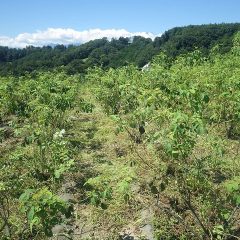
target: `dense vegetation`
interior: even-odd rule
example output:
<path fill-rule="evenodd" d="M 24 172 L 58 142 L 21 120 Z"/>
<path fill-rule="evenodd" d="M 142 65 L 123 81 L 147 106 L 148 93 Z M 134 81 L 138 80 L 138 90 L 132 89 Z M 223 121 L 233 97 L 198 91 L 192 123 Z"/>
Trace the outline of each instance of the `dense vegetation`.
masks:
<path fill-rule="evenodd" d="M 0 164 L 1 170 L 0 175 L 0 239 L 56 239 L 60 236 L 66 239 L 142 239 L 181 239 L 240 239 L 240 159 L 239 155 L 240 139 L 240 32 L 234 36 L 231 50 L 224 54 L 218 46 L 212 48 L 207 55 L 199 50 L 191 51 L 173 58 L 162 52 L 154 57 L 148 70 L 141 71 L 134 65 L 105 69 L 93 67 L 84 74 L 68 75 L 65 70 L 39 71 L 19 77 L 7 76 L 0 78 Z"/>
<path fill-rule="evenodd" d="M 19 75 L 38 70 L 49 70 L 53 68 L 64 68 L 70 74 L 86 72 L 89 67 L 96 66 L 101 66 L 104 68 L 115 68 L 127 65 L 131 63 L 139 67 L 142 67 L 161 51 L 165 51 L 168 56 L 173 57 L 195 50 L 197 48 L 206 55 L 209 53 L 210 49 L 218 44 L 222 53 L 228 52 L 232 46 L 232 39 L 235 33 L 240 30 L 240 24 L 212 24 L 208 25 L 192 26 L 174 28 L 166 32 L 160 37 L 158 37 L 153 40 L 137 36 L 132 39 L 126 38 L 114 39 L 109 41 L 105 38 L 88 42 L 79 46 L 68 46 L 58 45 L 54 47 L 49 46 L 43 47 L 34 47 L 30 46 L 23 49 L 10 49 L 6 47 L 0 47 L 0 75 L 6 75 L 10 74 Z"/>

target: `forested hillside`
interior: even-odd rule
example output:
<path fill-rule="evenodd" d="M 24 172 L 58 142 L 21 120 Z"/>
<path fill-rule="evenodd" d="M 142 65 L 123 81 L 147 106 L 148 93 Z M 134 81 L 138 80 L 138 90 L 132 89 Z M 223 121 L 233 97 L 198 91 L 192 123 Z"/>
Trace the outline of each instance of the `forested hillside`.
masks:
<path fill-rule="evenodd" d="M 183 240 L 188 239 L 199 240 L 234 240 L 240 237 L 240 33 L 233 35 L 240 25 L 224 24 L 172 29 L 153 41 L 136 36 L 131 43 L 126 39 L 108 41 L 104 39 L 93 41 L 80 46 L 63 46 L 36 48 L 31 47 L 21 50 L 1 48 L 1 73 L 9 76 L 0 76 L 0 240 L 82 239 L 87 240 L 144 240 Z M 150 68 L 140 72 L 138 67 L 151 59 Z M 22 76 L 8 75 L 12 72 L 21 75 L 26 71 L 35 72 Z M 72 74 L 79 71 L 86 74 Z"/>
<path fill-rule="evenodd" d="M 111 67 L 115 68 L 132 64 L 141 68 L 162 50 L 170 57 L 174 58 L 179 55 L 191 51 L 197 48 L 207 56 L 214 46 L 218 45 L 222 53 L 228 52 L 232 46 L 232 40 L 235 33 L 240 30 L 240 24 L 215 24 L 195 26 L 179 27 L 166 31 L 163 35 L 152 40 L 137 36 L 132 39 L 127 38 L 113 39 L 109 41 L 105 38 L 91 41 L 87 43 L 77 46 L 72 45 L 70 46 L 58 45 L 54 47 L 49 46 L 41 47 L 34 47 L 30 46 L 23 49 L 11 49 L 7 47 L 0 47 L 0 75 L 7 75 L 9 74 L 20 75 L 38 70 L 49 70 L 55 68 L 65 69 L 68 74 L 83 73 L 90 67 L 95 66 L 100 66 L 106 69 Z"/>

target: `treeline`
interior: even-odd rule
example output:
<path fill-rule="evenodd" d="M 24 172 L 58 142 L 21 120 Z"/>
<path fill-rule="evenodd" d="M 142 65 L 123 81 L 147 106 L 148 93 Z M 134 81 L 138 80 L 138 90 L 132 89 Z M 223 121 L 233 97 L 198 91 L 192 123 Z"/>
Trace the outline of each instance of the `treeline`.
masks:
<path fill-rule="evenodd" d="M 0 47 L 0 75 L 21 75 L 27 72 L 31 72 L 37 70 L 49 70 L 53 68 L 64 68 L 70 74 L 85 72 L 89 67 L 96 66 L 101 66 L 104 68 L 115 68 L 127 65 L 131 63 L 139 67 L 143 66 L 162 50 L 170 57 L 174 58 L 179 55 L 192 51 L 197 48 L 207 55 L 214 46 L 219 45 L 219 50 L 222 54 L 228 52 L 232 46 L 232 40 L 235 33 L 240 30 L 240 23 L 234 24 L 214 24 L 194 26 L 192 25 L 184 27 L 177 27 L 167 31 L 161 37 L 157 37 L 153 40 L 149 38 L 145 38 L 140 36 L 136 36 L 131 39 L 122 37 L 118 39 L 113 39 L 109 41 L 107 38 L 93 40 L 79 46 L 74 45 L 64 46 L 64 45 L 37 47 L 29 46 L 23 49 L 19 49 L 4 47 Z"/>

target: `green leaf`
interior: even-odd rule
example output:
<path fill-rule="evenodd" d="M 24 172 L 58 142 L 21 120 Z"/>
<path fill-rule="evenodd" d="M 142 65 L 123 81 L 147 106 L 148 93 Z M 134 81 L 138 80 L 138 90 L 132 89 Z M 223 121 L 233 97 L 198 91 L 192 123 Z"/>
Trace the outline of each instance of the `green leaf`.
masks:
<path fill-rule="evenodd" d="M 2 191 L 6 190 L 5 183 L 1 182 L 0 183 L 0 191 Z"/>
<path fill-rule="evenodd" d="M 228 183 L 225 185 L 228 192 L 232 193 L 233 192 L 239 189 L 239 185 L 238 182 L 231 182 L 229 183 Z"/>
<path fill-rule="evenodd" d="M 32 233 L 32 229 L 35 224 L 36 226 L 40 224 L 40 219 L 38 217 L 34 217 L 30 223 L 30 230 Z"/>
<path fill-rule="evenodd" d="M 21 195 L 19 198 L 19 199 L 21 202 L 25 202 L 29 200 L 31 194 L 34 193 L 34 189 L 26 189 L 28 190 L 24 190 L 26 191 L 22 194 Z"/>
<path fill-rule="evenodd" d="M 27 215 L 28 220 L 30 223 L 33 219 L 35 212 L 35 208 L 33 205 L 30 209 L 30 210 Z"/>
<path fill-rule="evenodd" d="M 240 205 L 240 195 L 237 195 L 236 198 L 236 204 L 239 205 Z"/>

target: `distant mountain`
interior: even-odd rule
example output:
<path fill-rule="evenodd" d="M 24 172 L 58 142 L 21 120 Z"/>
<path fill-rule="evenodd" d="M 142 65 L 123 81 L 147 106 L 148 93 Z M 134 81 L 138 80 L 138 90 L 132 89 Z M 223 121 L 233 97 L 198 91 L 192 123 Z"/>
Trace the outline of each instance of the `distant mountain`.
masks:
<path fill-rule="evenodd" d="M 232 41 L 233 37 L 236 32 L 240 31 L 240 23 L 236 23 L 234 24 L 220 24 L 198 25 L 192 25 L 184 27 L 177 27 L 165 32 L 161 37 L 155 39 L 154 42 L 156 44 L 155 47 L 159 47 L 160 49 L 164 50 L 171 56 L 177 56 L 184 53 L 194 50 L 195 48 L 199 48 L 203 53 L 208 53 L 211 48 L 218 44 L 222 53 L 228 52 L 232 46 Z"/>
<path fill-rule="evenodd" d="M 178 27 L 168 30 L 160 37 L 154 39 L 146 38 L 140 36 L 136 36 L 132 39 L 126 38 L 113 39 L 110 41 L 106 38 L 90 41 L 84 44 L 78 46 L 74 45 L 66 46 L 62 45 L 39 47 L 34 47 L 30 46 L 23 49 L 14 49 L 6 47 L 0 47 L 0 75 L 8 75 L 10 74 L 19 75 L 36 70 L 49 70 L 55 68 L 62 67 L 70 74 L 85 72 L 87 68 L 94 66 L 101 66 L 105 68 L 113 67 L 114 68 L 129 64 L 133 64 L 139 67 L 142 67 L 161 51 L 174 58 L 180 54 L 184 54 L 197 48 L 207 55 L 213 46 L 218 45 L 221 53 L 226 53 L 231 49 L 233 36 L 236 32 L 240 31 L 240 23 L 223 24 L 193 25 L 182 27 Z"/>

